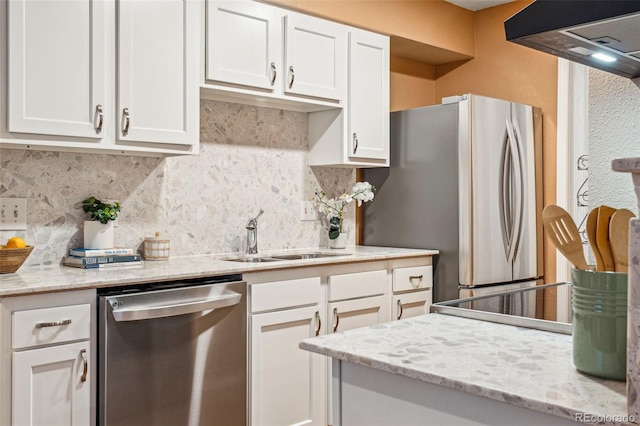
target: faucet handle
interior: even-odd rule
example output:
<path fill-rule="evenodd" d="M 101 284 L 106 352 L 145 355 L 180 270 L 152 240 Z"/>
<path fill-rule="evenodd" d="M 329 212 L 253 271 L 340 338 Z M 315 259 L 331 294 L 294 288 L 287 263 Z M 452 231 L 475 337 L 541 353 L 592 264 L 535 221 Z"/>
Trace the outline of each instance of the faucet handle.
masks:
<path fill-rule="evenodd" d="M 262 210 L 261 208 L 257 216 L 253 219 L 252 219 L 253 221 L 257 221 L 257 220 L 264 212 L 263 208 Z"/>
<path fill-rule="evenodd" d="M 264 212 L 263 208 L 262 210 L 261 208 L 257 216 L 256 217 L 249 220 L 246 226 L 247 229 L 255 229 L 257 226 L 257 220 Z"/>

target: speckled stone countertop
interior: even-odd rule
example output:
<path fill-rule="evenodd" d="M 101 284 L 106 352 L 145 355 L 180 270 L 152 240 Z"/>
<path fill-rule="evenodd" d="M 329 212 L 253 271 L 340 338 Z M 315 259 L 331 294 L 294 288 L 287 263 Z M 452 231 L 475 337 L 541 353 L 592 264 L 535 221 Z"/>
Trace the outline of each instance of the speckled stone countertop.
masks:
<path fill-rule="evenodd" d="M 0 275 L 0 297 L 35 293 L 126 285 L 156 281 L 162 281 L 230 274 L 237 274 L 267 270 L 284 269 L 308 266 L 318 266 L 359 262 L 428 256 L 437 254 L 438 250 L 426 250 L 365 246 L 355 246 L 344 249 L 334 250 L 313 248 L 283 251 L 262 252 L 257 256 L 266 257 L 286 254 L 326 252 L 334 256 L 321 258 L 297 260 L 281 260 L 272 262 L 247 263 L 224 260 L 226 258 L 242 256 L 238 254 L 174 257 L 164 261 L 143 261 L 143 266 L 131 268 L 81 269 L 56 265 L 50 266 L 21 267 L 16 273 Z"/>
<path fill-rule="evenodd" d="M 574 420 L 574 415 L 580 413 L 596 416 L 624 416 L 627 412 L 625 383 L 600 379 L 579 373 L 572 364 L 572 336 L 440 314 L 429 314 L 421 316 L 304 340 L 299 346 L 304 349 L 342 360 L 393 373 L 542 412 Z"/>

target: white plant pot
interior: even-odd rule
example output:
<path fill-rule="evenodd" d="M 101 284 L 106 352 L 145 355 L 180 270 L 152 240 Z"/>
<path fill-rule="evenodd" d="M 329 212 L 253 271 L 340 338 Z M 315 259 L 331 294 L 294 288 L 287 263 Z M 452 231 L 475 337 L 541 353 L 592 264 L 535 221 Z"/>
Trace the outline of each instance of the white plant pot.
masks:
<path fill-rule="evenodd" d="M 328 242 L 328 247 L 332 249 L 342 249 L 346 248 L 347 242 L 347 234 L 348 233 L 344 232 L 339 234 L 338 238 L 334 239 L 329 239 Z"/>
<path fill-rule="evenodd" d="M 107 224 L 103 224 L 98 221 L 84 221 L 84 249 L 108 249 L 114 247 L 114 222 L 110 220 Z"/>

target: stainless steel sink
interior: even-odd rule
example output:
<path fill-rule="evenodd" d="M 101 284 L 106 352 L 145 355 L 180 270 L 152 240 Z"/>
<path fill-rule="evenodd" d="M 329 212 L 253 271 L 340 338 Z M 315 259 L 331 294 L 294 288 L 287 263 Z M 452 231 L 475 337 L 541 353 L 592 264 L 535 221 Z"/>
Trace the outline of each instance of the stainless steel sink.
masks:
<path fill-rule="evenodd" d="M 274 255 L 274 258 L 285 260 L 294 260 L 311 259 L 331 257 L 340 256 L 350 255 L 350 253 L 335 253 L 337 254 L 329 253 L 319 253 L 314 252 L 312 253 L 307 253 L 284 255 Z"/>
<path fill-rule="evenodd" d="M 281 261 L 285 259 L 276 258 L 264 257 L 240 257 L 236 258 L 227 258 L 222 260 L 236 262 L 251 263 L 270 262 Z"/>

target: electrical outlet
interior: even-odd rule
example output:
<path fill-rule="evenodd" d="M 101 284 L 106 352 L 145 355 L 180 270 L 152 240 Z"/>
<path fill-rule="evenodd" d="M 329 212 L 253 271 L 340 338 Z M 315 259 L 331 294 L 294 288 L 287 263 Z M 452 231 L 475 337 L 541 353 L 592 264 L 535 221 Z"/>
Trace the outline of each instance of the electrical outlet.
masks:
<path fill-rule="evenodd" d="M 301 220 L 304 221 L 310 221 L 317 220 L 317 213 L 311 201 L 301 201 Z"/>
<path fill-rule="evenodd" d="M 0 198 L 0 230 L 27 230 L 27 198 Z"/>

